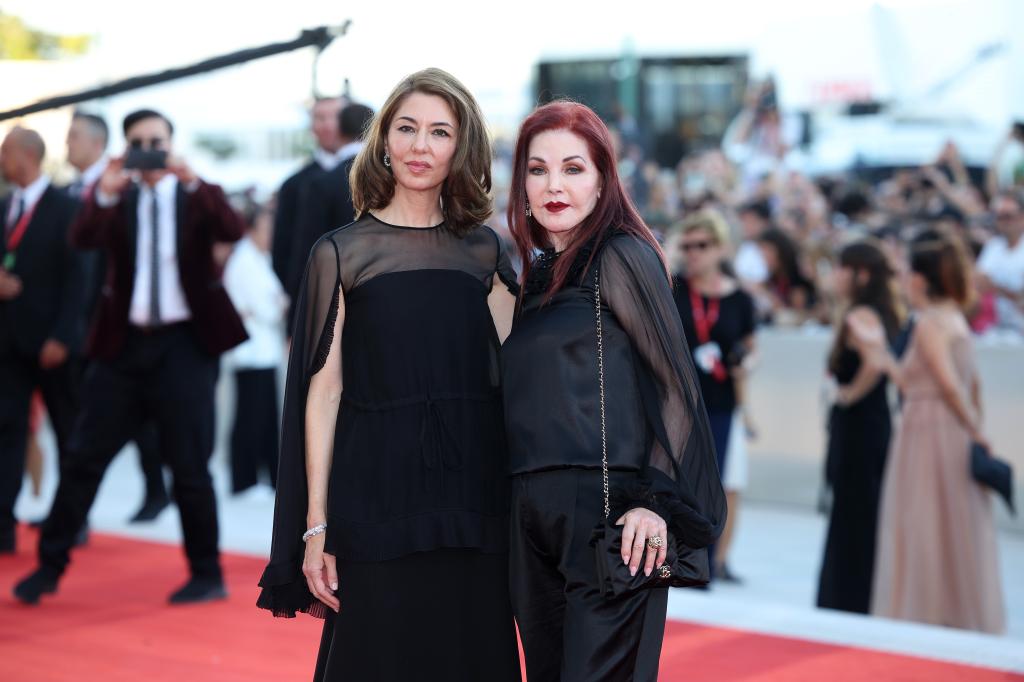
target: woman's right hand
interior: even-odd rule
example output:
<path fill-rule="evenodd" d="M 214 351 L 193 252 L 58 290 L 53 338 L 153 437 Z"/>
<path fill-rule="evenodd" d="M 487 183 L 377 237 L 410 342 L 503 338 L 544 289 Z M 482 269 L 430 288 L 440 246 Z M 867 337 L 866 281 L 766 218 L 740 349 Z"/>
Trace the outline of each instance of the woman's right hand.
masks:
<path fill-rule="evenodd" d="M 304 558 L 302 569 L 310 591 L 317 599 L 336 612 L 340 611 L 340 602 L 335 593 L 338 588 L 338 580 L 335 556 L 324 552 L 325 535 L 322 533 L 309 538 L 306 542 Z"/>

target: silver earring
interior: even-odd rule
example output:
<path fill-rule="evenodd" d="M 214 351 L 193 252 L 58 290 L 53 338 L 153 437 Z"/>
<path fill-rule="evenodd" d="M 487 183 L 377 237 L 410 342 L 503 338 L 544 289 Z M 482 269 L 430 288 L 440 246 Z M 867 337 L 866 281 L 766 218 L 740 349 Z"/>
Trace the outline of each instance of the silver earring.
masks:
<path fill-rule="evenodd" d="M 532 213 L 530 205 L 527 199 L 526 204 L 526 216 L 528 217 L 532 217 Z"/>
<path fill-rule="evenodd" d="M 383 160 L 384 164 L 386 167 L 390 167 L 391 165 L 389 153 L 386 150 L 384 156 Z"/>

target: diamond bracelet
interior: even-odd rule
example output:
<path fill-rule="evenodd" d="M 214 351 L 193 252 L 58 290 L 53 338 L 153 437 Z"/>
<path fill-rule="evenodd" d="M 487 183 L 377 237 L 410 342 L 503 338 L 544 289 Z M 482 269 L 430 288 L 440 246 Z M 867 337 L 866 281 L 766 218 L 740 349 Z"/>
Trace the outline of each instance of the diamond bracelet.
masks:
<path fill-rule="evenodd" d="M 302 541 L 305 542 L 310 538 L 321 534 L 325 532 L 327 528 L 327 524 L 321 524 L 308 529 L 302 536 Z"/>

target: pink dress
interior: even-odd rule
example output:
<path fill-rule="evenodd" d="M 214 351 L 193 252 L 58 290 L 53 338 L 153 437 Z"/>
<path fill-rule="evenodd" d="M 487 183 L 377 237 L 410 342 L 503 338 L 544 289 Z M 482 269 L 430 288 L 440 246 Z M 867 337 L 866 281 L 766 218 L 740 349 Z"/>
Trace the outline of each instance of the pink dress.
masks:
<path fill-rule="evenodd" d="M 941 396 L 938 383 L 921 354 L 916 332 L 902 364 L 905 375 L 902 416 L 889 456 L 883 487 L 872 606 L 872 613 L 880 616 L 993 633 L 1004 632 L 1005 619 L 990 491 L 975 482 L 969 472 L 970 435 Z M 929 310 L 926 315 L 951 315 L 944 324 L 958 324 L 949 349 L 963 396 L 967 399 L 976 371 L 969 329 L 949 313 Z"/>

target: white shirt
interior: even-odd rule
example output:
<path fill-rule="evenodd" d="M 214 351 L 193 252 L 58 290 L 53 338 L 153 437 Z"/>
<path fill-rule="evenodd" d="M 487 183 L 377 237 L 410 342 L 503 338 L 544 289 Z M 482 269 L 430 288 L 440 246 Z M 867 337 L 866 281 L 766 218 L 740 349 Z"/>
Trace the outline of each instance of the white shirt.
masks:
<path fill-rule="evenodd" d="M 339 165 L 345 160 L 341 153 L 345 146 L 333 153 L 318 147 L 313 153 L 314 159 L 319 166 L 325 171 L 331 171 Z"/>
<path fill-rule="evenodd" d="M 338 154 L 339 157 L 342 162 L 355 157 L 360 152 L 364 145 L 364 141 L 357 140 L 346 144 L 339 149 Z"/>
<path fill-rule="evenodd" d="M 109 158 L 105 155 L 81 172 L 80 176 L 73 184 L 79 190 L 80 194 L 84 194 L 86 190 L 94 186 L 99 180 L 105 171 L 109 163 Z"/>
<path fill-rule="evenodd" d="M 737 250 L 734 262 L 734 267 L 737 276 L 741 281 L 751 283 L 762 283 L 766 281 L 769 275 L 768 268 L 763 255 L 757 243 L 753 241 L 743 241 Z"/>
<path fill-rule="evenodd" d="M 162 178 L 153 189 L 143 183 L 140 187 L 137 211 L 138 225 L 136 251 L 135 276 L 129 314 L 129 322 L 140 327 L 152 324 L 150 313 L 151 267 L 151 251 L 153 239 L 152 208 L 154 189 L 157 197 L 159 228 L 158 256 L 160 264 L 159 275 L 159 292 L 160 324 L 169 324 L 190 319 L 191 315 L 181 284 L 178 266 L 176 209 L 178 180 L 176 176 L 170 174 Z"/>
<path fill-rule="evenodd" d="M 1019 238 L 1012 249 L 1004 236 L 996 236 L 986 242 L 978 259 L 977 268 L 999 287 L 1017 292 L 1024 292 L 1024 237 Z M 996 300 L 997 325 L 1024 332 L 1024 314 L 1014 302 L 1000 295 Z"/>
<path fill-rule="evenodd" d="M 33 210 L 35 205 L 45 192 L 51 182 L 49 176 L 42 173 L 34 182 L 24 188 L 16 186 L 11 194 L 5 223 L 5 227 L 12 229 L 14 226 L 12 222 L 18 214 L 20 203 L 24 201 L 24 210 L 22 217 Z"/>
<path fill-rule="evenodd" d="M 226 290 L 244 323 L 249 339 L 228 352 L 228 362 L 237 368 L 248 369 L 274 368 L 284 361 L 285 331 L 285 314 L 288 298 L 272 267 L 270 254 L 261 252 L 249 237 L 244 237 L 234 248 L 226 264 L 223 278 Z"/>

